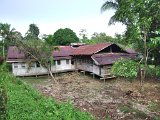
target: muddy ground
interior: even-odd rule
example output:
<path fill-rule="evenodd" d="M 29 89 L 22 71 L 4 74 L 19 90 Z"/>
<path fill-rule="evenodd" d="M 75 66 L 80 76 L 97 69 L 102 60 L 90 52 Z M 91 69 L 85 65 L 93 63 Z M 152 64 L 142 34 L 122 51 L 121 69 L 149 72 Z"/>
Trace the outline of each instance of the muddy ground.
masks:
<path fill-rule="evenodd" d="M 73 72 L 69 73 L 64 73 L 57 75 L 56 79 L 57 79 L 60 85 L 56 85 L 51 79 L 46 78 L 42 78 L 38 81 L 39 78 L 33 78 L 30 81 L 28 77 L 25 81 L 29 82 L 41 92 L 46 96 L 50 96 L 54 98 L 59 101 L 65 102 L 70 101 L 74 106 L 83 111 L 86 111 L 90 113 L 98 120 L 110 119 L 113 120 L 160 120 L 160 82 L 153 80 L 147 80 L 144 84 L 142 90 L 138 80 L 133 81 L 132 83 L 126 80 L 120 79 L 111 79 L 104 82 L 98 78 L 93 79 L 91 75 L 84 75 L 80 73 Z"/>

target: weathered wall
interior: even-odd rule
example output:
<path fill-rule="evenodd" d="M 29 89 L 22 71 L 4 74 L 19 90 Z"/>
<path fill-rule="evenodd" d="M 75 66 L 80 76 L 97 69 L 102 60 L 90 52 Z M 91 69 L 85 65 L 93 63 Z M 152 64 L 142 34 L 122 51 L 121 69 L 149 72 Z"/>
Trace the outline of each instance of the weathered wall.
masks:
<path fill-rule="evenodd" d="M 76 69 L 82 70 L 90 72 L 93 72 L 93 62 L 90 57 L 86 56 L 87 57 L 77 57 L 75 60 L 75 65 Z"/>
<path fill-rule="evenodd" d="M 102 67 L 101 68 L 101 76 L 108 75 L 112 74 L 111 73 L 111 65 L 106 65 Z"/>
<path fill-rule="evenodd" d="M 12 63 L 12 71 L 15 76 L 24 76 L 35 75 L 48 74 L 47 68 L 46 70 L 44 67 L 41 67 L 43 66 L 37 67 L 35 62 L 31 65 L 34 66 L 29 69 L 28 68 L 26 63 L 18 62 L 20 63 Z M 74 65 L 71 65 L 71 61 L 70 59 L 68 65 L 66 61 L 67 60 L 60 60 L 60 65 L 57 64 L 57 60 L 55 63 L 56 64 L 51 66 L 51 71 L 54 73 L 63 71 L 72 70 L 74 69 Z M 16 65 L 16 69 L 15 67 Z M 23 67 L 24 66 L 26 67 Z"/>
<path fill-rule="evenodd" d="M 93 73 L 97 75 L 100 75 L 100 66 L 98 66 L 94 64 L 93 67 Z"/>

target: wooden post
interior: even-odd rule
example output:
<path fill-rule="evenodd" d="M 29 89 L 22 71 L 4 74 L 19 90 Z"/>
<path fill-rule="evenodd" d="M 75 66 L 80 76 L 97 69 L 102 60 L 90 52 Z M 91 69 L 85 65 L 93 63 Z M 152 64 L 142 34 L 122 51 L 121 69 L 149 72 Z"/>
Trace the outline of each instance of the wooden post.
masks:
<path fill-rule="evenodd" d="M 93 72 L 93 79 L 95 79 L 95 74 Z"/>
<path fill-rule="evenodd" d="M 93 77 L 94 80 L 95 78 L 95 74 L 94 73 L 90 73 Z"/>
<path fill-rule="evenodd" d="M 79 71 L 82 73 L 85 75 L 85 71 Z"/>
<path fill-rule="evenodd" d="M 103 77 L 101 79 L 100 77 L 100 81 L 102 79 L 104 82 L 104 84 L 106 79 Z"/>
<path fill-rule="evenodd" d="M 141 79 L 140 84 L 142 88 L 142 84 L 144 80 L 145 76 L 145 71 L 142 67 L 140 70 L 142 71 L 140 71 Z"/>

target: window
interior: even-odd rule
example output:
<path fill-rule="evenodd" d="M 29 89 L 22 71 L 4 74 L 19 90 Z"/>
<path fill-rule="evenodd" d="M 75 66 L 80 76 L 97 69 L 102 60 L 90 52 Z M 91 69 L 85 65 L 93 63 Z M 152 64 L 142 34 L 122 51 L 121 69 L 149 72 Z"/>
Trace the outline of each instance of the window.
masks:
<path fill-rule="evenodd" d="M 61 61 L 59 60 L 57 60 L 57 65 L 60 65 L 61 63 Z"/>
<path fill-rule="evenodd" d="M 25 63 L 22 63 L 21 66 L 23 68 L 25 68 Z"/>
<path fill-rule="evenodd" d="M 71 64 L 74 65 L 74 60 L 71 60 Z"/>
<path fill-rule="evenodd" d="M 31 68 L 35 68 L 35 64 L 33 63 L 31 63 L 30 66 Z"/>
<path fill-rule="evenodd" d="M 69 64 L 69 60 L 67 58 L 66 63 L 67 64 Z"/>
<path fill-rule="evenodd" d="M 38 62 L 36 62 L 36 67 L 40 67 L 40 63 Z"/>
<path fill-rule="evenodd" d="M 16 63 L 14 63 L 14 68 L 18 68 L 18 64 Z"/>

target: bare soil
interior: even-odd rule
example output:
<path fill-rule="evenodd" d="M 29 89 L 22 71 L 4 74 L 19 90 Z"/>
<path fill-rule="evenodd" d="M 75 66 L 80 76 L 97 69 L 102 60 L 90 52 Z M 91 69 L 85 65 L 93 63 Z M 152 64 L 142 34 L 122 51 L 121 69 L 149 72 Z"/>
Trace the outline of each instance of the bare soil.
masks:
<path fill-rule="evenodd" d="M 64 73 L 60 74 L 55 78 L 57 79 L 59 83 L 58 85 L 54 83 L 51 79 L 46 79 L 41 82 L 35 83 L 32 80 L 32 84 L 41 92 L 46 96 L 50 96 L 59 101 L 64 102 L 70 102 L 76 107 L 82 111 L 86 111 L 92 114 L 96 119 L 97 120 L 110 120 L 108 119 L 115 120 L 160 120 L 160 82 L 153 80 L 145 81 L 141 90 L 141 88 L 138 80 L 134 80 L 132 83 L 126 80 L 122 79 L 110 79 L 105 81 L 107 82 L 104 82 L 98 78 L 93 79 L 91 75 L 84 75 L 80 73 L 73 72 L 71 73 Z"/>

